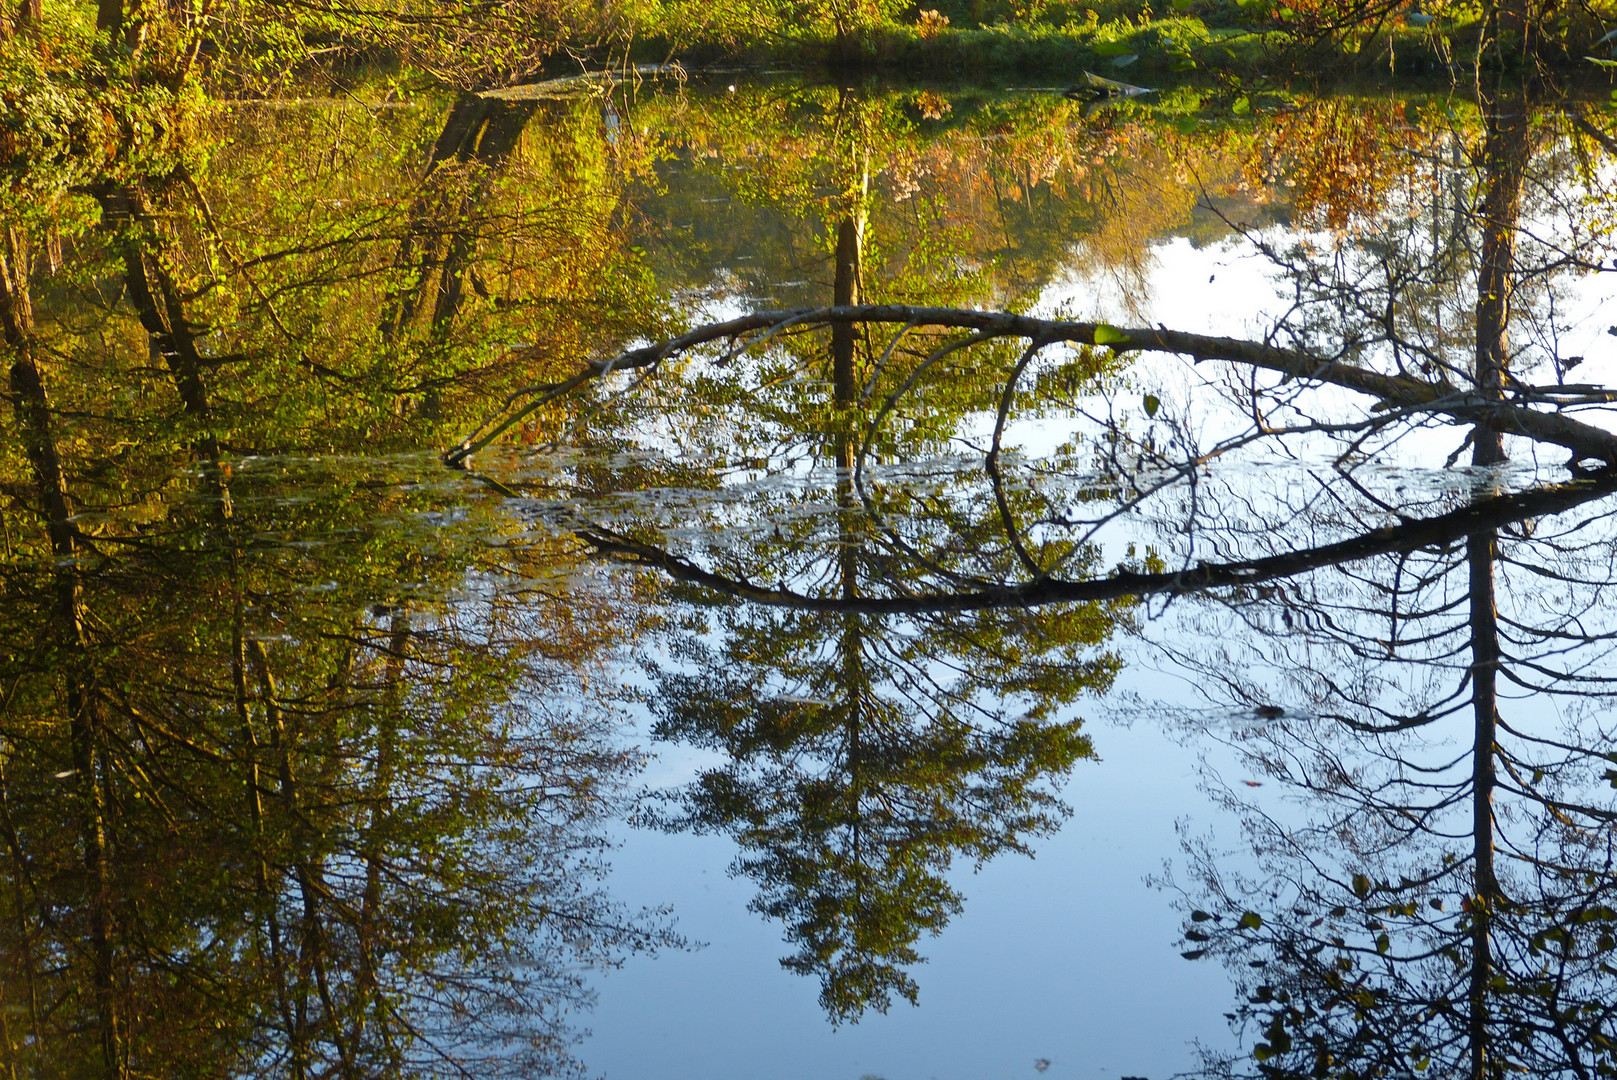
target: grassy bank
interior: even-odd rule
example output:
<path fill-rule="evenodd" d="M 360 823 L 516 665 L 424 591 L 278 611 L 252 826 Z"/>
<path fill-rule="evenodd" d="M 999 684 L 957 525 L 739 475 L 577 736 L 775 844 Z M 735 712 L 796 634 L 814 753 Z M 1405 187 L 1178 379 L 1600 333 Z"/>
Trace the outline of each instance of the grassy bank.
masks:
<path fill-rule="evenodd" d="M 1480 21 L 1475 12 L 1458 9 L 1437 16 L 1420 11 L 1418 3 L 1349 30 L 1324 30 L 1262 0 L 1215 3 L 1183 0 L 1161 18 L 1148 10 L 1107 16 L 1093 8 L 1063 22 L 1024 20 L 985 25 L 959 25 L 946 17 L 929 19 L 931 8 L 911 20 L 890 19 L 841 36 L 824 26 L 738 28 L 718 22 L 682 24 L 679 33 L 653 31 L 636 39 L 634 57 L 649 61 L 676 59 L 695 67 L 722 65 L 858 70 L 922 78 L 1073 81 L 1085 70 L 1120 80 L 1152 84 L 1259 76 L 1282 81 L 1354 78 L 1369 76 L 1422 77 L 1470 69 L 1476 60 Z M 1532 63 L 1603 83 L 1608 76 L 1585 58 L 1606 25 L 1591 13 L 1580 22 L 1568 22 L 1556 42 L 1540 44 Z M 1493 45 L 1482 55 L 1483 67 L 1510 70 L 1523 67 L 1518 53 Z"/>

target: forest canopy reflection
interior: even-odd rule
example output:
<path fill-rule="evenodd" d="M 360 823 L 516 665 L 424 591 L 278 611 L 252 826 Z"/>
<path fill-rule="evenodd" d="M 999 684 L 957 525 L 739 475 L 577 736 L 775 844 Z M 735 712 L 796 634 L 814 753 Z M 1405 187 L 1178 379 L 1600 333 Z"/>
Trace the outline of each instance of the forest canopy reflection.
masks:
<path fill-rule="evenodd" d="M 0 800 L 6 889 L 0 1031 L 9 1068 L 77 1075 L 543 1075 L 578 1070 L 571 1012 L 590 1001 L 589 969 L 676 940 L 658 916 L 621 910 L 602 889 L 605 823 L 640 759 L 618 729 L 599 672 L 638 628 L 622 611 L 619 586 L 580 569 L 572 544 L 518 533 L 509 519 L 417 457 L 377 458 L 459 420 L 456 397 L 502 376 L 489 337 L 526 332 L 543 300 L 568 296 L 581 261 L 620 258 L 609 181 L 574 154 L 526 154 L 516 172 L 528 180 L 557 164 L 570 179 L 565 211 L 544 184 L 513 188 L 510 154 L 538 110 L 458 101 L 439 117 L 251 110 L 223 133 L 235 151 L 215 158 L 186 145 L 155 174 L 132 161 L 5 222 L 4 326 L 9 354 Z M 614 331 L 548 311 L 537 317 L 552 342 Z M 521 282 L 536 302 L 502 309 L 489 291 Z"/>
<path fill-rule="evenodd" d="M 1617 944 L 1606 605 L 1617 453 L 1599 355 L 1565 355 L 1571 310 L 1610 264 L 1612 111 L 1537 83 L 1399 99 L 1171 89 L 1148 101 L 783 81 L 635 84 L 378 96 L 375 101 L 208 104 L 154 93 L 73 127 L 72 160 L 5 132 L 0 308 L 7 362 L 0 643 L 0 1044 L 11 1069 L 81 1075 L 537 1075 L 578 1070 L 574 1013 L 592 999 L 589 971 L 679 941 L 660 912 L 627 912 L 605 887 L 608 835 L 656 741 L 701 747 L 719 762 L 638 804 L 640 823 L 730 836 L 756 912 L 783 925 L 787 969 L 814 979 L 834 1023 L 918 999 L 925 941 L 967 910 L 963 867 L 1034 850 L 1068 817 L 1061 792 L 1105 754 L 1104 703 L 1133 649 L 1167 654 L 1218 708 L 1139 710 L 1239 752 L 1267 787 L 1216 795 L 1246 820 L 1251 858 L 1194 840 L 1175 877 L 1187 912 L 1183 953 L 1231 965 L 1250 1047 L 1203 1062 L 1211 1075 L 1610 1075 Z M 1151 290 L 1169 242 L 1258 254 L 1278 300 L 1252 334 L 1178 323 Z M 532 66 L 488 44 L 484 68 Z M 1081 297 L 1110 290 L 1122 300 L 1102 314 Z"/>
<path fill-rule="evenodd" d="M 1595 155 L 1610 141 L 1583 106 L 1507 94 L 1483 101 L 1474 126 L 1448 126 L 1409 140 L 1410 200 L 1323 211 L 1347 232 L 1282 248 L 1259 230 L 1247 234 L 1295 297 L 1262 339 L 1237 340 L 1169 326 L 1133 327 L 914 305 L 850 303 L 751 313 L 601 361 L 547 390 L 551 398 L 637 371 L 643 386 L 662 375 L 664 400 L 707 393 L 713 379 L 781 423 L 781 389 L 801 380 L 829 391 L 796 413 L 838 432 L 836 532 L 669 542 L 654 523 L 577 526 L 600 551 L 783 614 L 741 631 L 728 622 L 726 655 L 691 646 L 700 675 L 664 676 L 661 732 L 730 751 L 734 765 L 706 773 L 685 797 L 686 827 L 731 829 L 743 847 L 736 870 L 763 880 L 758 909 L 786 920 L 797 970 L 821 970 L 827 1008 L 847 1014 L 833 945 L 853 959 L 874 931 L 827 938 L 826 921 L 849 906 L 798 847 L 836 822 L 859 844 L 858 794 L 837 805 L 821 781 L 794 780 L 801 758 L 838 765 L 836 784 L 858 790 L 859 698 L 843 700 L 868 619 L 1012 610 L 1025 620 L 1038 605 L 1192 595 L 1194 611 L 1230 611 L 1162 644 L 1247 720 L 1220 733 L 1267 774 L 1308 795 L 1302 817 L 1267 806 L 1246 811 L 1257 871 L 1224 870 L 1213 847 L 1192 848 L 1186 957 L 1221 956 L 1247 974 L 1237 1018 L 1259 1035 L 1250 1054 L 1209 1058 L 1209 1071 L 1274 1076 L 1605 1075 L 1613 1071 L 1611 891 L 1607 636 L 1602 628 L 1616 436 L 1579 415 L 1610 401 L 1609 390 L 1566 378 L 1582 359 L 1557 350 L 1560 279 L 1604 265 L 1607 188 Z M 1223 389 L 1245 424 L 1206 434 L 1108 374 L 1134 349 L 1167 352 L 1236 369 Z M 1381 461 L 1411 461 L 1410 443 L 1452 465 L 1466 451 L 1473 468 L 1413 499 L 1383 483 Z M 1074 423 L 1074 437 L 1055 455 L 1006 454 L 1001 436 L 1055 406 Z M 822 688 L 776 658 L 796 637 L 786 626 L 823 626 L 812 670 L 844 673 Z M 1123 515 L 1149 522 L 1147 554 L 1103 558 Z M 916 484 L 913 463 L 971 446 L 980 454 L 977 471 L 951 458 L 942 483 Z M 720 370 L 759 350 L 759 363 L 730 378 L 684 360 L 714 341 Z M 792 519 L 756 496 L 725 507 L 727 521 Z M 1290 484 L 1268 488 L 1235 464 L 1290 460 Z M 739 671 L 767 659 L 789 689 L 779 702 Z M 1542 583 L 1502 608 L 1500 574 Z M 936 929 L 935 902 L 909 901 L 915 929 Z M 1523 716 L 1500 707 L 1502 685 L 1530 694 Z M 824 545 L 823 570 L 779 553 Z M 1500 469 L 1555 447 L 1563 464 Z M 987 377 L 996 391 L 962 403 L 953 395 Z M 873 927 L 883 925 L 875 890 L 857 908 Z M 862 587 L 859 560 L 880 560 L 879 583 Z M 923 652 L 936 668 L 984 670 Z M 968 437 L 961 417 L 998 417 Z M 835 885 L 865 885 L 852 868 Z M 449 455 L 461 461 L 487 436 Z"/>

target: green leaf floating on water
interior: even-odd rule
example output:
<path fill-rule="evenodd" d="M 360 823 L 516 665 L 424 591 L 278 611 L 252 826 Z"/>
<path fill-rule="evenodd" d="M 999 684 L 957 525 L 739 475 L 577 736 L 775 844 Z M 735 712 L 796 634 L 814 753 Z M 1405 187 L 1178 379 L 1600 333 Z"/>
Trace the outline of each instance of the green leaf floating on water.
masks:
<path fill-rule="evenodd" d="M 1094 333 L 1094 343 L 1098 345 L 1113 345 L 1126 344 L 1129 340 L 1128 334 L 1108 324 L 1097 324 Z"/>

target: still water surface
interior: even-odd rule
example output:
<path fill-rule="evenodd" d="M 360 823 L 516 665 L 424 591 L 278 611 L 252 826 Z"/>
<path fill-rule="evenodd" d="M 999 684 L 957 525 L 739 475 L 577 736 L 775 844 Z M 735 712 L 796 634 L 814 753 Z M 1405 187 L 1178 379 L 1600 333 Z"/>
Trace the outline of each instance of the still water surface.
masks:
<path fill-rule="evenodd" d="M 38 345 L 12 370 L 3 638 L 4 1040 L 9 1062 L 61 1060 L 89 1073 L 832 1078 L 1237 1075 L 1606 1075 L 1617 1059 L 1613 953 L 1610 466 L 1610 120 L 1585 102 L 1514 95 L 1241 99 L 1183 90 L 1131 105 L 959 88 L 893 90 L 770 83 L 625 87 L 603 97 L 236 109 L 185 185 L 119 179 L 86 224 L 52 223 L 34 289 Z M 780 320 L 655 364 L 625 363 L 551 394 L 577 367 L 714 320 L 830 303 L 912 305 L 895 318 Z M 913 306 L 1016 310 L 1089 328 L 1025 342 L 941 328 Z M 546 402 L 453 470 L 432 451 L 549 392 Z M 1137 350 L 1151 328 L 1210 336 L 1173 354 Z"/>

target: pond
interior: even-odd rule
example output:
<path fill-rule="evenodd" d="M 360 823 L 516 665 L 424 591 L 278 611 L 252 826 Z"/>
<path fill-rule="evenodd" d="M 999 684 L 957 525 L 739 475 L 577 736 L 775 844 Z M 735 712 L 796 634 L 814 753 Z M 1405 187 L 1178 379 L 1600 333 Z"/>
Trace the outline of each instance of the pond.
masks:
<path fill-rule="evenodd" d="M 10 352 L 0 624 L 0 1048 L 16 1075 L 799 1077 L 803 1078 L 1617 1075 L 1617 726 L 1614 364 L 1617 117 L 1606 103 L 1535 87 L 1437 87 L 1412 96 L 843 84 L 660 77 L 451 97 L 218 104 L 205 124 L 8 225 L 0 298 Z"/>

